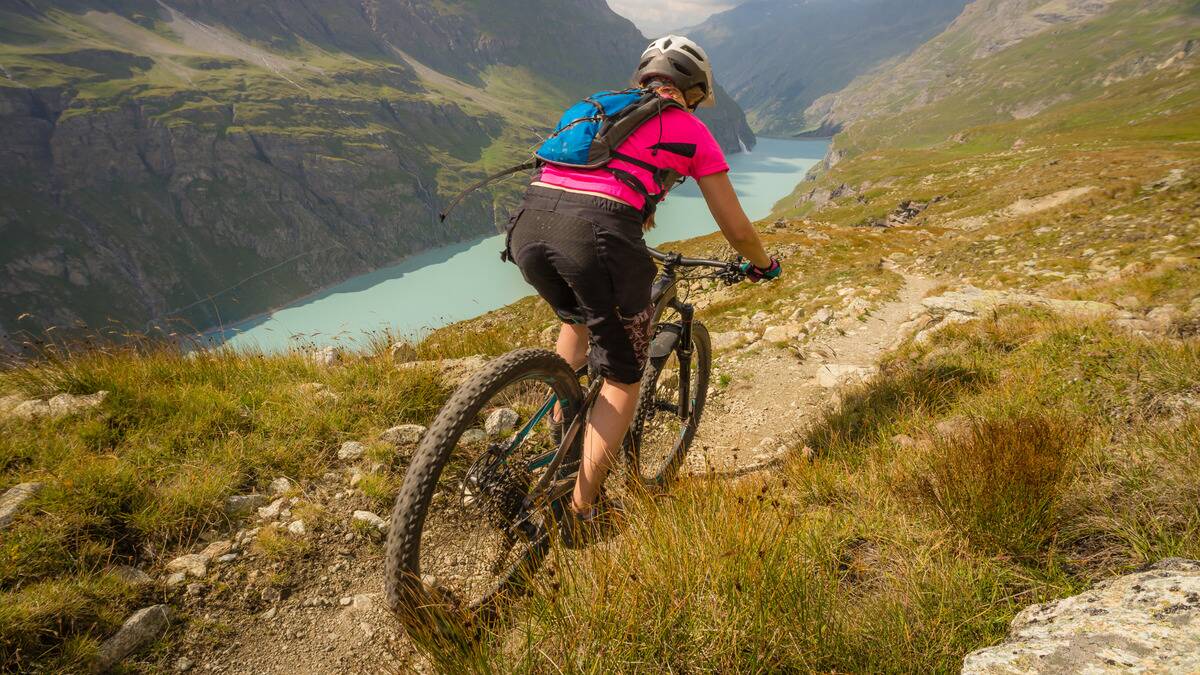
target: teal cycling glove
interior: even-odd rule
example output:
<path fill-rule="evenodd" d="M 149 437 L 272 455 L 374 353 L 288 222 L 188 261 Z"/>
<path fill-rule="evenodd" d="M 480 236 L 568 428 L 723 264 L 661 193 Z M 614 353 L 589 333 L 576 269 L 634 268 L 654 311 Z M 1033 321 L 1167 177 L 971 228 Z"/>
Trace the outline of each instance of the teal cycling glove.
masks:
<path fill-rule="evenodd" d="M 780 263 L 776 258 L 772 257 L 770 265 L 765 268 L 758 268 L 748 261 L 743 263 L 741 267 L 741 270 L 751 282 L 756 282 L 763 280 L 773 280 L 778 278 L 782 273 L 782 267 Z"/>

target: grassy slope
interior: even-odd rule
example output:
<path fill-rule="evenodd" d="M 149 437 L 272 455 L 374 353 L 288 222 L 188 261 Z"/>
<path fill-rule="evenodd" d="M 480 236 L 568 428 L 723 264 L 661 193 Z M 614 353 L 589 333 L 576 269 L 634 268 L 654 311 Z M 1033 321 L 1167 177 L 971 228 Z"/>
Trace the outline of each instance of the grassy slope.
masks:
<path fill-rule="evenodd" d="M 518 608 L 513 624 L 488 644 L 487 657 L 515 670 L 954 670 L 965 651 L 996 641 L 1020 606 L 1078 590 L 1098 577 L 1170 555 L 1200 557 L 1200 498 L 1193 478 L 1200 470 L 1200 353 L 1193 324 L 1178 323 L 1175 338 L 1133 338 L 1101 324 L 1074 323 L 1031 312 L 1005 312 L 984 321 L 948 329 L 924 346 L 907 345 L 888 359 L 878 380 L 846 394 L 794 445 L 811 447 L 815 459 L 798 456 L 778 473 L 735 484 L 695 477 L 665 500 L 638 508 L 627 537 L 558 567 L 558 575 Z M 132 608 L 155 599 L 160 591 L 134 588 L 103 572 L 108 564 L 161 562 L 205 529 L 223 527 L 222 499 L 284 474 L 301 479 L 322 474 L 342 440 L 368 439 L 392 423 L 429 420 L 446 391 L 435 372 L 395 370 L 377 349 L 333 371 L 314 368 L 300 358 L 221 354 L 194 360 L 150 348 L 99 351 L 0 374 L 0 389 L 33 395 L 110 390 L 113 395 L 96 411 L 57 421 L 0 421 L 0 487 L 35 479 L 49 484 L 0 542 L 0 662 L 17 668 L 77 666 Z M 785 314 L 794 306 L 828 304 L 839 281 L 871 274 L 880 288 L 898 288 L 899 278 L 877 265 L 887 255 L 949 282 L 1032 287 L 1058 296 L 1114 300 L 1134 296 L 1147 307 L 1170 302 L 1200 314 L 1200 221 L 1195 76 L 1158 71 L 1108 88 L 1098 101 L 1060 106 L 1031 119 L 976 126 L 965 141 L 920 148 L 875 146 L 848 157 L 817 184 L 882 185 L 815 211 L 764 232 L 769 246 L 788 255 L 785 283 L 724 291 L 704 309 L 705 320 L 720 329 L 762 308 Z M 529 300 L 433 335 L 419 349 L 423 358 L 493 352 L 536 342 L 550 315 Z M 854 226 L 905 199 L 946 195 L 914 227 L 883 231 Z M 1054 210 L 1018 217 L 1000 212 L 1015 201 L 1081 185 L 1099 189 Z M 341 400 L 323 403 L 296 390 L 308 381 L 326 384 Z M 953 220 L 996 213 L 972 233 L 944 227 Z M 714 238 L 683 244 L 685 250 L 717 252 Z M 1154 184 L 1178 168 L 1184 178 L 1171 188 Z M 1036 252 L 1035 272 L 1021 271 Z M 388 483 L 373 487 L 386 502 Z"/>
<path fill-rule="evenodd" d="M 848 184 L 851 193 L 820 208 L 789 198 L 777 208 L 789 229 L 833 235 L 816 250 L 849 249 L 839 265 L 853 275 L 884 255 L 949 284 L 1029 288 L 1058 297 L 1118 301 L 1137 309 L 1172 305 L 1190 313 L 1172 328 L 1175 339 L 1131 337 L 1102 323 L 1068 321 L 1036 312 L 1012 310 L 940 333 L 928 345 L 907 345 L 886 359 L 879 379 L 847 393 L 794 444 L 809 447 L 778 474 L 732 485 L 701 477 L 634 515 L 629 537 L 562 565 L 489 648 L 506 656 L 504 668 L 529 671 L 687 668 L 701 670 L 955 671 L 965 652 L 1000 640 L 1012 615 L 1027 604 L 1076 592 L 1099 578 L 1168 556 L 1200 556 L 1200 509 L 1194 476 L 1200 468 L 1200 319 L 1200 81 L 1193 66 L 1142 69 L 1143 74 L 1104 86 L 1085 68 L 1058 79 L 1058 69 L 1086 44 L 1134 58 L 1146 48 L 1162 63 L 1196 24 L 1184 9 L 1168 15 L 1138 13 L 1127 2 L 1098 22 L 1029 41 L 991 62 L 973 64 L 978 76 L 1005 77 L 1014 91 L 981 87 L 905 113 L 875 116 L 836 139 L 842 161 L 796 193 Z M 861 224 L 882 217 L 903 200 L 940 197 L 914 226 L 865 239 Z M 747 313 L 787 302 L 801 284 L 750 290 L 722 307 Z M 1006 110 L 1083 80 L 1070 99 L 1026 120 L 1013 120 Z M 1032 213 L 1005 210 L 1016 202 L 1082 186 L 1097 189 L 1059 207 Z M 823 277 L 829 262 L 807 254 L 808 240 L 792 255 L 790 268 Z M 956 227 L 974 215 L 976 231 Z M 790 237 L 768 235 L 777 248 Z"/>

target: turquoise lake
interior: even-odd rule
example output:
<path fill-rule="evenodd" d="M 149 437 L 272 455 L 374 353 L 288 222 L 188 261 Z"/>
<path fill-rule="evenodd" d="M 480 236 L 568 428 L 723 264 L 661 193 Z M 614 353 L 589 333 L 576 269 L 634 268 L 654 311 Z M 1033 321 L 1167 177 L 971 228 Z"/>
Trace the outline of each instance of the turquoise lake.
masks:
<path fill-rule="evenodd" d="M 418 336 L 428 330 L 485 313 L 533 293 L 514 264 L 500 262 L 501 236 L 493 236 L 422 252 L 392 266 L 355 277 L 275 311 L 211 334 L 210 338 L 236 347 L 278 351 L 299 345 L 339 345 L 352 348 L 362 342 L 368 334 L 389 328 L 401 335 Z M 730 155 L 731 179 L 751 220 L 766 218 L 775 202 L 790 193 L 810 168 L 824 156 L 829 142 L 825 140 L 787 140 L 762 138 L 752 153 Z M 717 229 L 694 182 L 689 181 L 672 192 L 659 209 L 656 226 L 646 237 L 651 245 L 709 234 Z"/>

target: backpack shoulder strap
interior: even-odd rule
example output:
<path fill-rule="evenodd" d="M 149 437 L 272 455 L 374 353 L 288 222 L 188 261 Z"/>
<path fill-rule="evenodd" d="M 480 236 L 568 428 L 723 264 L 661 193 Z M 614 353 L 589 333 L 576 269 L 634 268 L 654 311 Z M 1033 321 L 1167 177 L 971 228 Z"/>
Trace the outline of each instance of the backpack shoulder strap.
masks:
<path fill-rule="evenodd" d="M 538 160 L 533 160 L 511 167 L 490 175 L 479 181 L 469 186 L 456 195 L 447 206 L 439 215 L 439 221 L 444 222 L 451 211 L 467 196 L 471 193 L 499 179 L 520 171 L 535 169 L 538 165 Z"/>

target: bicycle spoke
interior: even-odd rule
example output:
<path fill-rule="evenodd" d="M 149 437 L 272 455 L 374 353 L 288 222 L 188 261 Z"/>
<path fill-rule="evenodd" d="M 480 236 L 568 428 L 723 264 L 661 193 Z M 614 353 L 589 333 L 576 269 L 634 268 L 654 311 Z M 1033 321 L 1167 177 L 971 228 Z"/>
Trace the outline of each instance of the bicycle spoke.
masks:
<path fill-rule="evenodd" d="M 527 379 L 502 389 L 486 401 L 458 443 L 437 484 L 426 519 L 421 545 L 420 567 L 428 582 L 471 606 L 486 599 L 509 570 L 518 563 L 530 546 L 529 536 L 514 529 L 514 523 L 523 523 L 525 532 L 540 533 L 545 520 L 542 514 L 524 511 L 525 496 L 545 469 L 529 469 L 530 458 L 553 452 L 555 446 L 550 432 L 547 400 L 552 392 L 544 383 Z"/>

